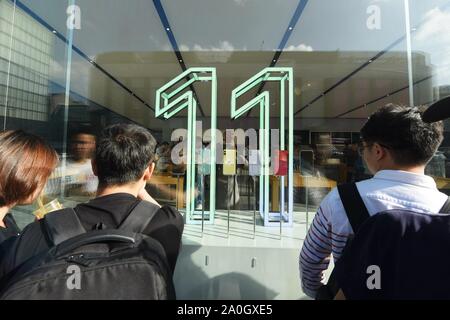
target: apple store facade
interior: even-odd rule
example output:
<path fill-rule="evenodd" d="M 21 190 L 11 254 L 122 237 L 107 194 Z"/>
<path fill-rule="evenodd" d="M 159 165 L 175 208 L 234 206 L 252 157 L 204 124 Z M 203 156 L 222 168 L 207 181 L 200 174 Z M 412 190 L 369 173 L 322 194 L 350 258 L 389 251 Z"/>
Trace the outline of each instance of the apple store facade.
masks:
<path fill-rule="evenodd" d="M 357 150 L 360 129 L 370 114 L 385 104 L 427 105 L 450 94 L 450 1 L 442 0 L 131 0 L 0 0 L 0 125 L 3 130 L 21 129 L 43 136 L 58 151 L 62 162 L 70 162 L 77 145 L 90 143 L 73 137 L 95 137 L 111 123 L 134 123 L 147 128 L 157 140 L 155 173 L 146 188 L 161 204 L 175 206 L 185 217 L 183 242 L 174 278 L 179 299 L 307 299 L 301 289 L 298 266 L 299 252 L 321 200 L 338 184 L 371 178 Z M 95 196 L 95 185 L 86 176 L 85 167 L 53 177 L 56 188 L 46 187 L 47 199 L 57 198 L 63 206 L 73 206 Z M 442 192 L 450 194 L 450 135 L 446 127 L 444 142 L 426 169 Z M 22 228 L 33 220 L 38 204 L 15 208 L 13 213 Z"/>

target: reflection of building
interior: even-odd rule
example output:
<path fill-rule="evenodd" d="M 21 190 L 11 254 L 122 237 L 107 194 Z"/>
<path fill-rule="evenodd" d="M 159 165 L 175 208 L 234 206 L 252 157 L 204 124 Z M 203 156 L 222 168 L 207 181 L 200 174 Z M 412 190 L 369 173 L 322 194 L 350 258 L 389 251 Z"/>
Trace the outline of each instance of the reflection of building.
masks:
<path fill-rule="evenodd" d="M 15 118 L 43 122 L 48 120 L 48 82 L 53 42 L 53 34 L 32 18 L 20 10 L 16 10 L 14 16 L 14 25 L 13 34 L 11 39 L 13 11 L 13 4 L 8 1 L 0 0 L 0 112 L 3 117 L 6 98 L 6 88 L 9 68 L 9 83 L 7 103 L 7 116 L 9 121 Z M 12 40 L 12 51 L 8 50 Z M 10 64 L 8 62 L 11 55 Z"/>
<path fill-rule="evenodd" d="M 439 98 L 443 98 L 449 96 L 450 96 L 450 86 L 448 85 L 444 85 L 446 86 L 440 86 L 438 87 L 438 91 L 439 95 L 438 96 Z"/>

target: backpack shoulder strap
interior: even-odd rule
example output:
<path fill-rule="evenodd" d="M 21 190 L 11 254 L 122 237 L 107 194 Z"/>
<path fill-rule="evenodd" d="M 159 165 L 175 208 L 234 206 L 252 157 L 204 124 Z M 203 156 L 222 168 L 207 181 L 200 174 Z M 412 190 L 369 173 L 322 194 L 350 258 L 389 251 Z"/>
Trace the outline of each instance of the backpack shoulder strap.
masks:
<path fill-rule="evenodd" d="M 119 227 L 119 229 L 138 233 L 142 233 L 158 211 L 160 207 L 154 204 L 147 201 L 140 201 L 132 210 Z"/>
<path fill-rule="evenodd" d="M 355 235 L 361 226 L 370 216 L 366 207 L 358 191 L 357 187 L 355 183 L 346 183 L 338 186 L 338 191 L 345 210 L 347 216 L 354 233 Z"/>
<path fill-rule="evenodd" d="M 450 198 L 449 196 L 441 209 L 440 209 L 439 213 L 448 214 L 450 214 Z"/>
<path fill-rule="evenodd" d="M 58 245 L 64 241 L 84 233 L 86 232 L 77 216 L 75 211 L 71 208 L 67 208 L 60 210 L 47 214 L 43 220 L 43 225 L 47 234 L 48 240 L 51 242 L 52 246 Z"/>

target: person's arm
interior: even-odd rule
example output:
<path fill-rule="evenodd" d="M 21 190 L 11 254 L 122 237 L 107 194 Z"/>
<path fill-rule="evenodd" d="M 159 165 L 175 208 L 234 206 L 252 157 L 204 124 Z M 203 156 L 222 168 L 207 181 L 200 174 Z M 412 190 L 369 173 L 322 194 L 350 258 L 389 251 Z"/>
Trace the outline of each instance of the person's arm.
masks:
<path fill-rule="evenodd" d="M 331 226 L 327 223 L 325 218 L 323 215 L 322 205 L 318 210 L 316 215 L 306 237 L 300 254 L 299 263 L 302 290 L 311 298 L 315 298 L 318 289 L 323 285 L 322 282 L 324 278 L 324 272 L 328 267 L 331 257 L 332 249 Z"/>
<path fill-rule="evenodd" d="M 146 228 L 143 233 L 159 241 L 163 247 L 167 257 L 172 273 L 174 272 L 181 244 L 182 235 L 184 227 L 184 220 L 180 213 L 175 209 L 169 206 L 162 206 L 160 209 Z"/>

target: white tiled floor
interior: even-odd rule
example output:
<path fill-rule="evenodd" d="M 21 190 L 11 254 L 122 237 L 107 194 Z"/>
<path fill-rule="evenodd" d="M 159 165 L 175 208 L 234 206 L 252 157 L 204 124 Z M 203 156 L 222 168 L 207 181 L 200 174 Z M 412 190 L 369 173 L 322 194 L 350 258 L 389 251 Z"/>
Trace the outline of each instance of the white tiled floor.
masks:
<path fill-rule="evenodd" d="M 226 211 L 217 210 L 214 225 L 204 224 L 203 235 L 201 225 L 186 225 L 183 237 L 183 245 L 174 278 L 179 298 L 188 299 L 308 299 L 301 290 L 300 285 L 298 267 L 298 255 L 306 234 L 307 227 L 305 211 L 294 211 L 294 223 L 292 227 L 283 227 L 280 235 L 280 227 L 263 227 L 261 217 L 257 216 L 256 233 L 253 232 L 253 211 L 230 211 L 230 228 L 228 234 L 228 215 Z M 315 212 L 308 214 L 308 225 L 312 222 Z"/>
<path fill-rule="evenodd" d="M 244 246 L 247 247 L 270 247 L 299 248 L 305 237 L 307 229 L 307 219 L 310 226 L 316 212 L 309 212 L 307 217 L 306 211 L 297 211 L 293 213 L 294 222 L 292 227 L 287 227 L 282 224 L 281 237 L 280 235 L 280 226 L 268 227 L 264 227 L 263 222 L 257 211 L 256 216 L 256 229 L 254 233 L 253 218 L 253 211 L 230 211 L 230 216 L 229 233 L 228 230 L 228 215 L 227 211 L 217 210 L 214 225 L 204 223 L 203 235 L 201 225 L 190 225 L 186 224 L 183 237 L 183 243 L 187 244 L 210 245 Z"/>

